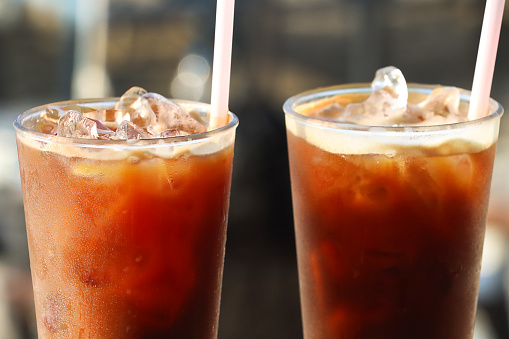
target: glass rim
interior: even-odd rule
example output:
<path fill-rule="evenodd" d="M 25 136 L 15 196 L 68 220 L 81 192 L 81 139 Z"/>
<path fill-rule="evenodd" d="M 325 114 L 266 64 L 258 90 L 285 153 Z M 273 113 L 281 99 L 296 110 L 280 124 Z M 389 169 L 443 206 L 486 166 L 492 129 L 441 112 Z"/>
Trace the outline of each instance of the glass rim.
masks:
<path fill-rule="evenodd" d="M 36 131 L 24 126 L 22 122 L 29 117 L 39 114 L 48 106 L 52 105 L 57 106 L 64 106 L 72 104 L 81 104 L 86 105 L 97 104 L 95 105 L 104 104 L 106 108 L 111 104 L 117 103 L 120 97 L 109 97 L 107 98 L 98 98 L 74 99 L 50 103 L 31 108 L 20 114 L 16 118 L 13 123 L 16 133 L 33 140 L 48 143 L 59 143 L 73 146 L 95 148 L 108 148 L 112 147 L 126 149 L 131 149 L 153 147 L 177 146 L 182 144 L 197 143 L 208 140 L 217 135 L 225 133 L 231 130 L 235 130 L 239 123 L 238 117 L 233 113 L 229 111 L 229 122 L 227 125 L 205 132 L 182 136 L 168 137 L 162 137 L 146 139 L 93 139 L 64 137 Z M 200 107 L 209 112 L 210 104 L 194 101 L 175 99 L 171 99 L 180 105 Z"/>
<path fill-rule="evenodd" d="M 371 133 L 373 128 L 376 128 L 377 132 L 383 131 L 404 133 L 429 132 L 457 129 L 462 129 L 474 125 L 482 124 L 502 116 L 504 112 L 502 105 L 494 99 L 490 98 L 490 114 L 478 119 L 453 123 L 429 125 L 420 125 L 416 126 L 408 125 L 393 126 L 381 125 L 361 125 L 336 121 L 324 120 L 307 116 L 296 111 L 295 107 L 302 104 L 318 101 L 342 94 L 361 93 L 371 93 L 371 83 L 351 83 L 318 88 L 305 91 L 288 98 L 283 105 L 283 110 L 285 115 L 307 125 L 329 129 L 346 130 Z M 440 85 L 434 85 L 415 83 L 407 83 L 409 92 L 428 94 L 434 89 L 446 86 Z M 470 91 L 459 88 L 460 92 L 460 101 L 470 100 Z"/>

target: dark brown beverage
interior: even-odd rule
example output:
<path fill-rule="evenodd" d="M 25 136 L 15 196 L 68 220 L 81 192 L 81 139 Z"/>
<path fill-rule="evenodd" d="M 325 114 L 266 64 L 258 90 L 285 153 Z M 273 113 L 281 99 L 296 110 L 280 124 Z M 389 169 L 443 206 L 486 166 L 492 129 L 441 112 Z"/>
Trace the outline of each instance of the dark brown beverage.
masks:
<path fill-rule="evenodd" d="M 379 127 L 359 126 L 309 117 L 315 112 L 347 92 L 347 98 L 359 98 L 352 95 L 352 89 L 346 86 L 305 93 L 285 106 L 288 134 L 288 141 L 304 332 L 304 338 L 381 339 L 471 339 L 473 334 L 486 216 L 501 108 L 484 122 L 420 127 Z"/>
<path fill-rule="evenodd" d="M 402 154 L 391 158 L 384 155 L 338 155 L 324 151 L 289 133 L 289 144 L 302 297 L 303 311 L 308 320 L 309 338 L 405 338 L 464 339 L 472 336 L 487 206 L 495 146 L 479 152 L 441 155 L 439 151 L 428 150 L 427 154 L 419 156 Z"/>
<path fill-rule="evenodd" d="M 181 338 L 214 339 L 217 335 L 235 131 L 238 122 L 232 114 L 230 125 L 208 132 L 169 138 L 117 140 L 68 138 L 42 133 L 52 127 L 39 119 L 46 107 L 40 107 L 27 112 L 16 121 L 18 147 L 39 338 Z M 89 108 L 113 107 L 115 102 L 98 100 L 83 102 Z M 187 107 L 206 113 L 209 106 L 197 103 L 187 103 Z M 75 101 L 52 105 L 58 108 L 82 103 Z"/>

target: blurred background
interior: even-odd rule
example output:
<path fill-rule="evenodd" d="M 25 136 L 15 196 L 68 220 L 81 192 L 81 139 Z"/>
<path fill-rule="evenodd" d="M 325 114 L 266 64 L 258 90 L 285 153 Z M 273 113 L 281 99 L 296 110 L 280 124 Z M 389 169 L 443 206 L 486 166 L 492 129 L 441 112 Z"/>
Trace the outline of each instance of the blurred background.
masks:
<path fill-rule="evenodd" d="M 389 65 L 400 67 L 409 82 L 436 83 L 467 88 L 471 87 L 485 0 L 236 0 L 230 107 L 240 118 L 235 157 L 219 333 L 219 338 L 302 338 L 284 118 L 281 107 L 286 98 L 306 89 L 348 82 L 370 82 L 376 69 Z M 134 85 L 171 97 L 209 102 L 216 2 L 212 0 L 0 0 L 0 339 L 36 338 L 21 192 L 12 122 L 17 115 L 30 107 L 70 98 L 118 96 Z M 486 241 L 475 339 L 509 339 L 507 300 L 508 291 L 509 187 L 509 126 L 507 117 L 503 119 L 493 184 L 488 232 Z M 506 8 L 492 92 L 493 97 L 509 108 L 509 14 Z"/>

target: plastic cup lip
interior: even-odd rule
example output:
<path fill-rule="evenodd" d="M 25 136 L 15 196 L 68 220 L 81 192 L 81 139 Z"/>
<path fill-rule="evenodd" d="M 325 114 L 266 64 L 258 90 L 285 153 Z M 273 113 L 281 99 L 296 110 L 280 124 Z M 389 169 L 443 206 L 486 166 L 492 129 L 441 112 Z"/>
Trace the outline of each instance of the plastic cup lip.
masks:
<path fill-rule="evenodd" d="M 283 110 L 286 116 L 298 121 L 306 125 L 327 129 L 342 130 L 348 130 L 353 132 L 372 133 L 375 128 L 376 132 L 395 133 L 428 133 L 467 128 L 476 125 L 487 123 L 489 121 L 499 118 L 503 115 L 504 110 L 500 103 L 490 97 L 490 114 L 477 120 L 445 124 L 411 126 L 411 125 L 392 126 L 378 125 L 360 125 L 342 122 L 325 120 L 311 117 L 298 113 L 295 108 L 300 105 L 313 102 L 316 102 L 342 94 L 364 93 L 368 94 L 372 92 L 370 83 L 352 83 L 347 84 L 318 88 L 302 92 L 287 99 L 283 106 Z M 414 92 L 428 94 L 438 87 L 445 87 L 442 85 L 432 85 L 413 83 L 408 83 L 409 93 Z M 460 97 L 461 101 L 470 101 L 470 91 L 460 89 Z"/>
<path fill-rule="evenodd" d="M 56 102 L 38 106 L 30 109 L 17 116 L 13 123 L 16 133 L 30 139 L 46 143 L 60 143 L 72 146 L 94 148 L 107 148 L 136 149 L 185 145 L 193 143 L 200 143 L 211 139 L 220 135 L 236 129 L 239 123 L 237 116 L 233 113 L 229 111 L 229 123 L 219 128 L 201 133 L 183 136 L 160 138 L 142 139 L 114 140 L 75 138 L 64 137 L 47 134 L 33 130 L 24 126 L 22 122 L 31 117 L 36 116 L 44 111 L 47 106 L 64 106 L 72 104 L 77 104 L 100 109 L 111 109 L 119 99 L 118 97 L 111 97 L 109 98 L 77 99 Z M 201 111 L 205 112 L 209 112 L 210 108 L 210 104 L 185 100 L 177 100 L 171 99 L 180 105 L 197 108 Z"/>

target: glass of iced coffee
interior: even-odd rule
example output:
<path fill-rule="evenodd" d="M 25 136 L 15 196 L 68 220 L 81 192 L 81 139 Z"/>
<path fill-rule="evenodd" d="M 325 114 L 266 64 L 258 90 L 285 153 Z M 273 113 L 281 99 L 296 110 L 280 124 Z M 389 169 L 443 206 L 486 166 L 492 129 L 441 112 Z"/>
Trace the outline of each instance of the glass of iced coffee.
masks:
<path fill-rule="evenodd" d="M 457 339 L 473 338 L 473 334 L 486 216 L 499 124 L 503 109 L 496 101 L 490 100 L 490 112 L 482 118 L 472 121 L 467 118 L 470 92 L 455 88 L 408 84 L 399 70 L 392 66 L 378 71 L 373 83 L 338 86 L 309 91 L 290 98 L 284 105 L 286 119 L 304 334 L 304 338 Z"/>
<path fill-rule="evenodd" d="M 235 132 L 238 122 L 236 116 L 230 113 L 228 125 L 208 131 L 209 105 L 193 102 L 173 101 L 139 88 L 133 88 L 120 98 L 61 102 L 32 109 L 19 116 L 14 124 L 16 130 L 39 338 L 216 338 L 218 321 Z"/>

